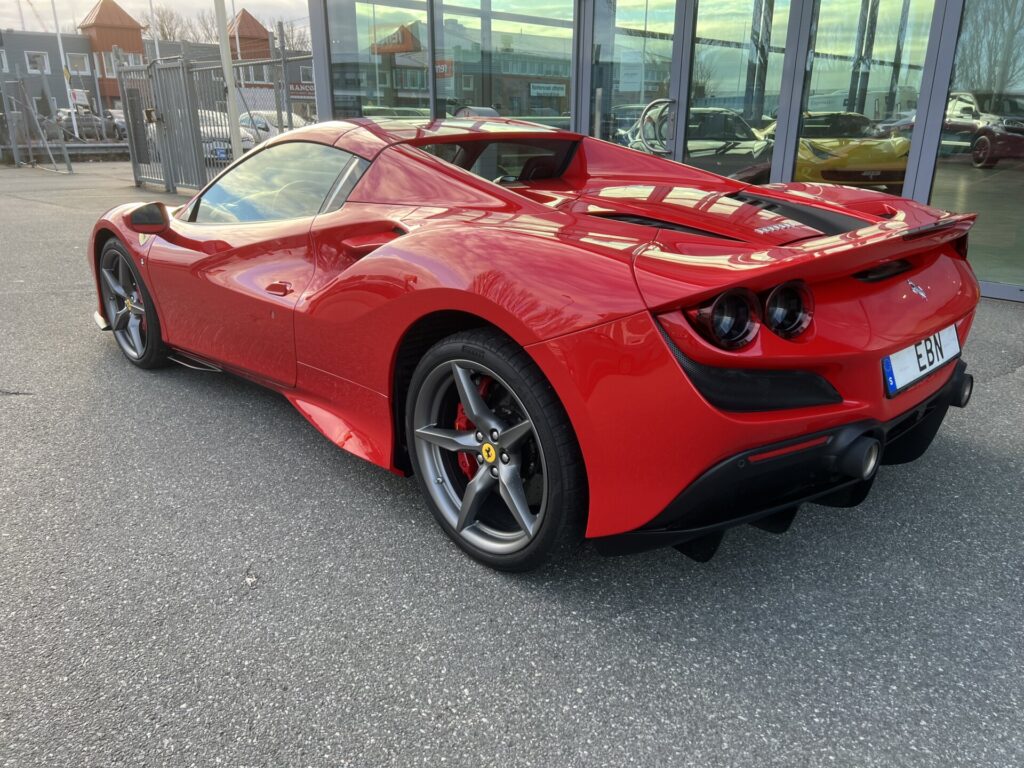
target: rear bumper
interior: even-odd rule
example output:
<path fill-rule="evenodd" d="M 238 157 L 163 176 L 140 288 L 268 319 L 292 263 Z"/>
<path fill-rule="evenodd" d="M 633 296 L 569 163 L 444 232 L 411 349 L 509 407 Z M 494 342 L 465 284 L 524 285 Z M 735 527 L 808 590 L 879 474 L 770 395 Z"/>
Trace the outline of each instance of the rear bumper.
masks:
<path fill-rule="evenodd" d="M 958 359 L 951 379 L 935 394 L 888 422 L 864 420 L 744 451 L 713 466 L 678 494 L 650 523 L 634 531 L 592 539 L 601 554 L 627 554 L 665 546 L 672 546 L 715 534 L 737 525 L 756 522 L 773 515 L 790 515 L 802 503 L 813 501 L 832 506 L 853 506 L 864 500 L 873 482 L 873 474 L 867 479 L 844 472 L 844 458 L 854 443 L 862 438 L 877 440 L 881 446 L 881 464 L 905 463 L 919 458 L 932 442 L 950 405 L 965 405 L 966 364 Z"/>

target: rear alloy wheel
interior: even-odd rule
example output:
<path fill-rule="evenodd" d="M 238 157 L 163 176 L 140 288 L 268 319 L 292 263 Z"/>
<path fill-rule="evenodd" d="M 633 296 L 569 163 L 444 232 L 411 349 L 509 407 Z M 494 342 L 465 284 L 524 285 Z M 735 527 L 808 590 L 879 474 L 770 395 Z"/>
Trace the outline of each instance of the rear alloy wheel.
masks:
<path fill-rule="evenodd" d="M 102 292 L 106 316 L 116 341 L 127 359 L 138 367 L 145 368 L 159 367 L 166 362 L 166 351 L 161 338 L 159 321 L 149 294 L 125 247 L 119 241 L 112 239 L 105 245 L 100 257 L 99 266 L 100 285 Z"/>
<path fill-rule="evenodd" d="M 993 158 L 993 147 L 990 139 L 984 135 L 976 139 L 972 147 L 972 161 L 975 168 L 993 168 L 996 164 L 997 160 Z"/>
<path fill-rule="evenodd" d="M 413 374 L 407 405 L 407 438 L 416 475 L 433 514 L 449 536 L 472 557 L 500 570 L 521 571 L 539 566 L 557 552 L 579 542 L 586 500 L 585 481 L 578 446 L 568 418 L 548 383 L 526 353 L 512 341 L 493 331 L 475 331 L 455 335 L 435 345 L 422 359 Z"/>

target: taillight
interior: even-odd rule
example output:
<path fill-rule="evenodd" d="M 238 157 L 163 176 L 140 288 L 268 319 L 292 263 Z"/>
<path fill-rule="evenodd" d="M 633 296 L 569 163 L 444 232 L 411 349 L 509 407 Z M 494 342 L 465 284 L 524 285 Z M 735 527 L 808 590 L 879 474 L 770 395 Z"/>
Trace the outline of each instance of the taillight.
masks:
<path fill-rule="evenodd" d="M 810 324 L 813 311 L 813 299 L 807 286 L 801 282 L 795 281 L 779 285 L 770 292 L 765 302 L 764 323 L 775 334 L 783 338 L 790 339 L 802 333 Z"/>
<path fill-rule="evenodd" d="M 685 314 L 702 336 L 715 345 L 727 350 L 737 350 L 751 343 L 756 337 L 763 322 L 773 334 L 785 339 L 793 339 L 806 331 L 811 324 L 814 308 L 811 291 L 803 281 L 791 281 L 777 286 L 766 294 L 761 294 L 763 300 L 749 289 L 739 288 L 727 290 L 699 308 L 686 310 Z"/>
<path fill-rule="evenodd" d="M 757 335 L 760 325 L 759 303 L 756 296 L 751 291 L 744 289 L 734 289 L 722 293 L 711 302 L 697 309 L 691 316 L 698 329 L 711 342 L 725 349 L 734 350 L 749 344 Z"/>

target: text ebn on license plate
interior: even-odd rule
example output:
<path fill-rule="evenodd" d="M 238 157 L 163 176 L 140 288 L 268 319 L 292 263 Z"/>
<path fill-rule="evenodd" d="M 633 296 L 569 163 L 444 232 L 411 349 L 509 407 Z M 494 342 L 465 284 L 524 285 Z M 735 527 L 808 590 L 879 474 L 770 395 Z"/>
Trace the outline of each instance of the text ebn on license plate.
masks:
<path fill-rule="evenodd" d="M 886 387 L 887 395 L 891 397 L 961 354 L 955 325 L 951 325 L 883 359 L 882 364 Z"/>

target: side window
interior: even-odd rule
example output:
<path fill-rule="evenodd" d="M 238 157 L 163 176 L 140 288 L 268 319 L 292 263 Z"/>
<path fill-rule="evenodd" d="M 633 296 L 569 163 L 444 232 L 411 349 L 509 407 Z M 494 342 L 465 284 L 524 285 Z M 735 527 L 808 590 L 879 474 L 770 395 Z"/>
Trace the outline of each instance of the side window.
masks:
<path fill-rule="evenodd" d="M 351 154 L 330 146 L 308 142 L 290 142 L 274 145 L 253 154 L 221 177 L 201 197 L 191 219 L 198 223 L 241 223 L 290 219 L 316 215 L 353 158 Z"/>
<path fill-rule="evenodd" d="M 345 202 L 359 180 L 370 164 L 367 160 L 353 155 L 342 172 L 321 211 L 327 213 L 338 210 Z"/>

